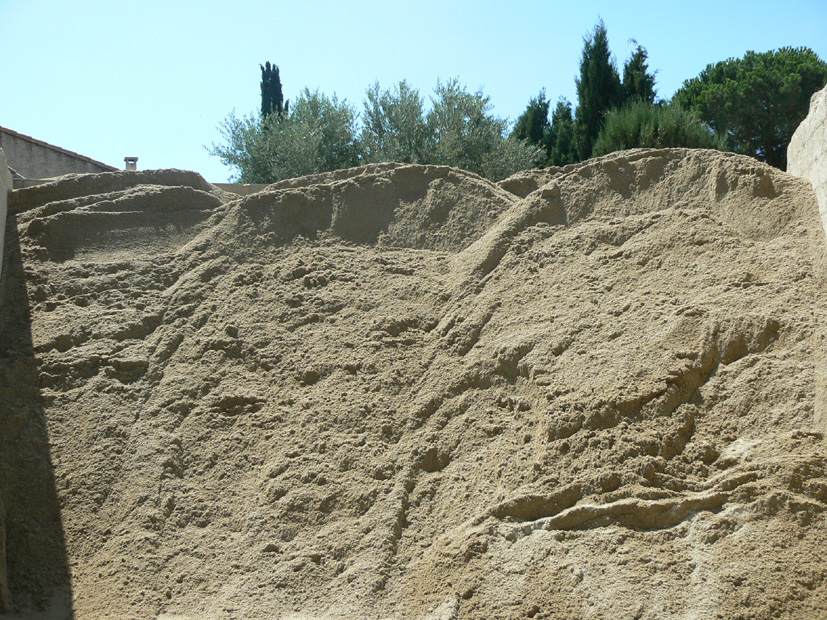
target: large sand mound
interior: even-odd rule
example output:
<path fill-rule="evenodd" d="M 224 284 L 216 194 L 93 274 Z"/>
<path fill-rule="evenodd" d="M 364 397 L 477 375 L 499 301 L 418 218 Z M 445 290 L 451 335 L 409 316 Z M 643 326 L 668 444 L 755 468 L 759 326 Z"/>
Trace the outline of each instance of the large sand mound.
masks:
<path fill-rule="evenodd" d="M 808 183 L 743 157 L 708 151 L 627 151 L 500 186 L 450 168 L 388 164 L 292 180 L 239 200 L 196 181 L 176 183 L 116 173 L 81 192 L 82 180 L 17 197 L 6 241 L 8 270 L 0 328 L 0 491 L 4 504 L 11 607 L 22 615 L 94 618 L 737 618 L 816 617 L 827 607 L 827 459 L 824 380 L 825 244 L 813 193 Z"/>

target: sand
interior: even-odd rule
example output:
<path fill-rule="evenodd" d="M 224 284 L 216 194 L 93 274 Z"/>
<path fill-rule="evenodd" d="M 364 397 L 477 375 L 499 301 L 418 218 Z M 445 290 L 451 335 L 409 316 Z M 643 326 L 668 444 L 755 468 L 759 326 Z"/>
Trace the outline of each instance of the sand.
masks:
<path fill-rule="evenodd" d="M 76 176 L 12 193 L 6 246 L 8 266 L 0 322 L 0 490 L 5 512 L 8 582 L 7 617 L 208 619 L 727 618 L 821 617 L 827 608 L 827 416 L 825 386 L 826 245 L 810 184 L 740 155 L 675 149 L 628 151 L 495 184 L 451 167 L 384 164 L 282 182 L 243 199 L 214 188 L 192 173 L 165 171 Z"/>

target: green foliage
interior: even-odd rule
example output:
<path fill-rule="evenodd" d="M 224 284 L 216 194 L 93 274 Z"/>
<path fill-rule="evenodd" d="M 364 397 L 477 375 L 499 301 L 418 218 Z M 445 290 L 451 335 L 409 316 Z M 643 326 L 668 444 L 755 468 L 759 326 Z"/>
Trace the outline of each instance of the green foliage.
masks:
<path fill-rule="evenodd" d="M 424 115 L 422 99 L 417 91 L 401 81 L 393 90 L 382 91 L 378 84 L 371 85 L 366 94 L 363 126 L 359 130 L 355 110 L 345 102 L 305 89 L 291 108 L 262 117 L 253 116 L 237 118 L 233 112 L 219 126 L 224 142 L 212 145 L 209 152 L 234 169 L 233 180 L 245 183 L 269 183 L 288 178 L 382 161 L 393 161 L 456 166 L 496 181 L 535 164 L 543 155 L 541 147 L 507 136 L 508 121 L 492 116 L 489 98 L 480 92 L 471 93 L 455 79 L 445 83 L 437 82 L 430 112 Z"/>
<path fill-rule="evenodd" d="M 576 114 L 578 130 L 578 152 L 581 159 L 585 159 L 591 156 L 592 146 L 602 126 L 604 114 L 621 103 L 622 92 L 619 74 L 609 51 L 607 32 L 604 23 L 600 20 L 589 37 L 584 39 L 584 47 L 581 58 L 579 77 L 575 79 L 578 98 Z"/>
<path fill-rule="evenodd" d="M 265 118 L 274 112 L 281 116 L 289 104 L 285 105 L 280 78 L 280 74 L 278 66 L 272 65 L 267 61 L 264 66 L 260 65 L 261 71 L 261 117 Z"/>
<path fill-rule="evenodd" d="M 233 110 L 219 125 L 219 130 L 225 142 L 221 144 L 214 143 L 208 149 L 209 154 L 220 158 L 223 163 L 235 170 L 230 179 L 234 182 L 247 183 L 262 183 L 271 181 L 268 149 L 263 134 L 259 117 L 255 115 L 251 115 L 238 118 Z"/>
<path fill-rule="evenodd" d="M 357 112 L 345 101 L 339 101 L 335 94 L 330 98 L 317 90 L 312 92 L 305 87 L 296 102 L 295 107 L 290 113 L 290 121 L 300 127 L 303 138 L 310 141 L 316 154 L 317 168 L 311 172 L 320 172 L 352 167 L 359 164 L 359 153 L 357 138 Z"/>
<path fill-rule="evenodd" d="M 576 128 L 571 105 L 565 98 L 560 98 L 553 113 L 549 131 L 546 136 L 546 144 L 549 165 L 561 166 L 578 161 L 578 157 L 575 139 L 576 133 Z"/>
<path fill-rule="evenodd" d="M 670 105 L 656 104 L 655 75 L 649 71 L 647 50 L 635 42 L 636 48 L 624 65 L 622 82 L 610 52 L 605 24 L 600 19 L 585 39 L 576 83 L 577 97 L 576 115 L 568 101 L 560 98 L 549 121 L 550 104 L 543 89 L 531 100 L 509 134 L 507 120 L 494 116 L 489 98 L 480 91 L 470 92 L 456 79 L 437 83 L 427 114 L 420 93 L 403 81 L 386 91 L 376 83 L 367 89 L 361 127 L 357 127 L 357 113 L 346 102 L 304 89 L 292 111 L 284 100 L 278 67 L 267 62 L 261 68 L 261 116 L 237 118 L 233 112 L 219 127 L 225 142 L 211 147 L 210 152 L 236 170 L 235 179 L 244 182 L 264 182 L 380 161 L 451 165 L 497 180 L 523 169 L 550 164 L 560 166 L 621 149 L 640 147 L 689 147 L 724 148 L 756 157 L 778 167 L 786 167 L 786 150 L 793 132 L 807 114 L 810 96 L 827 82 L 827 64 L 808 48 L 785 48 L 760 55 L 750 51 L 741 59 L 731 59 L 709 66 L 696 78 L 685 82 Z"/>
<path fill-rule="evenodd" d="M 631 103 L 637 101 L 642 101 L 651 104 L 655 102 L 656 95 L 655 86 L 655 75 L 648 73 L 648 52 L 638 44 L 636 50 L 625 64 L 622 85 L 623 103 Z"/>
<path fill-rule="evenodd" d="M 612 110 L 606 115 L 604 125 L 595 143 L 592 156 L 598 156 L 621 150 L 633 148 L 668 148 L 675 147 L 724 149 L 725 141 L 715 137 L 707 126 L 692 113 L 682 108 L 679 104 L 657 105 L 638 100 L 621 108 Z"/>
<path fill-rule="evenodd" d="M 511 134 L 512 137 L 518 140 L 526 141 L 530 144 L 545 147 L 547 135 L 550 129 L 549 114 L 550 103 L 546 98 L 545 91 L 541 90 L 537 97 L 531 99 L 526 109 L 517 120 Z M 549 153 L 544 153 L 545 156 L 535 162 L 537 166 L 541 166 Z"/>
<path fill-rule="evenodd" d="M 417 90 L 412 88 L 403 80 L 392 90 L 381 91 L 378 82 L 367 89 L 360 138 L 363 159 L 365 163 L 392 161 L 407 163 L 420 163 L 424 162 L 427 145 L 428 130 L 423 110 L 423 101 Z"/>
<path fill-rule="evenodd" d="M 273 113 L 263 119 L 253 116 L 238 119 L 233 112 L 219 127 L 225 143 L 219 145 L 213 144 L 209 152 L 237 171 L 233 180 L 244 183 L 269 183 L 288 178 L 355 166 L 359 163 L 356 136 L 356 113 L 345 101 L 339 102 L 335 95 L 331 99 L 317 91 L 312 92 L 305 88 L 297 99 L 292 109 L 281 114 Z"/>
<path fill-rule="evenodd" d="M 730 59 L 707 66 L 698 77 L 686 81 L 672 99 L 694 111 L 718 134 L 726 135 L 729 150 L 755 157 L 779 168 L 786 169 L 786 150 L 794 131 L 806 116 L 811 95 L 827 83 L 827 64 L 810 49 L 785 47 L 778 50 L 764 53 L 747 52 L 742 59 Z"/>
<path fill-rule="evenodd" d="M 429 135 L 429 145 L 424 163 L 442 164 L 459 167 L 493 180 L 502 179 L 519 170 L 530 168 L 541 155 L 541 149 L 511 137 L 506 138 L 508 121 L 492 116 L 490 100 L 480 91 L 470 94 L 456 78 L 444 83 L 437 81 L 431 107 L 426 118 Z"/>

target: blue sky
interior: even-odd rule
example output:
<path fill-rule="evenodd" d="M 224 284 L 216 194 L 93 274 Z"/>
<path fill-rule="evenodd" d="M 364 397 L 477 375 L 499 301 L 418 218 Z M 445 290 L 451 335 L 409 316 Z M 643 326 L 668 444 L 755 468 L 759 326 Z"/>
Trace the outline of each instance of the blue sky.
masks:
<path fill-rule="evenodd" d="M 542 87 L 553 102 L 561 95 L 575 101 L 574 81 L 585 36 L 602 16 L 613 52 L 620 68 L 633 49 L 632 38 L 647 48 L 661 98 L 666 98 L 711 62 L 787 46 L 808 46 L 827 61 L 827 0 L 747 1 L 519 1 L 420 1 L 405 3 L 366 1 L 270 2 L 202 0 L 198 2 L 142 0 L 0 0 L 0 57 L 5 61 L 0 95 L 0 125 L 122 168 L 124 155 L 139 155 L 139 169 L 173 167 L 196 170 L 213 182 L 226 181 L 231 172 L 203 147 L 221 139 L 216 126 L 234 109 L 240 116 L 259 109 L 260 63 L 278 63 L 287 99 L 306 86 L 347 99 L 361 109 L 365 88 L 377 79 L 385 89 L 404 78 L 428 99 L 437 79 L 455 78 L 490 97 L 496 114 L 514 120 Z"/>

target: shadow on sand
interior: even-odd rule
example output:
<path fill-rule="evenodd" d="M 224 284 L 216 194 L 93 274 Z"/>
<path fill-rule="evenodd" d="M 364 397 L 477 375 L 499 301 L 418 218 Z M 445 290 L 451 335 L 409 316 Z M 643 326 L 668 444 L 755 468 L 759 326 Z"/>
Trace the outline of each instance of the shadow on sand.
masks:
<path fill-rule="evenodd" d="M 49 433 L 44 411 L 37 360 L 34 352 L 31 329 L 31 313 L 26 284 L 26 274 L 22 264 L 18 232 L 14 216 L 10 214 L 6 231 L 2 288 L 0 292 L 0 518 L 0 524 L 5 524 L 6 582 L 0 589 L 0 618 L 73 619 L 71 578 L 50 450 Z M 3 569 L 0 565 L 0 581 L 3 581 Z M 3 549 L 0 544 L 0 561 Z"/>

